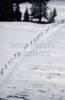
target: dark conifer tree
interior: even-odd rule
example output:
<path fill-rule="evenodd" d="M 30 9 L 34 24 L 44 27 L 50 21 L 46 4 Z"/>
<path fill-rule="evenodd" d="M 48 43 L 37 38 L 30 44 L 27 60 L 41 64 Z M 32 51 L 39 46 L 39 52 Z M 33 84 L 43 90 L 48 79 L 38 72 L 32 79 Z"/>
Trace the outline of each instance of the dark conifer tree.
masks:
<path fill-rule="evenodd" d="M 24 21 L 29 21 L 29 17 L 28 8 L 26 8 L 24 15 Z"/>
<path fill-rule="evenodd" d="M 47 2 L 50 0 L 33 0 L 33 2 L 31 10 L 31 14 L 32 18 L 38 18 L 39 20 L 40 23 L 43 16 L 44 17 L 47 19 Z"/>
<path fill-rule="evenodd" d="M 51 22 L 55 22 L 55 17 L 57 16 L 57 12 L 55 8 L 54 8 L 52 12 L 51 11 L 49 20 L 50 24 Z"/>
<path fill-rule="evenodd" d="M 22 13 L 20 11 L 19 4 L 16 4 L 16 9 L 14 13 L 14 20 L 17 21 L 21 21 Z"/>

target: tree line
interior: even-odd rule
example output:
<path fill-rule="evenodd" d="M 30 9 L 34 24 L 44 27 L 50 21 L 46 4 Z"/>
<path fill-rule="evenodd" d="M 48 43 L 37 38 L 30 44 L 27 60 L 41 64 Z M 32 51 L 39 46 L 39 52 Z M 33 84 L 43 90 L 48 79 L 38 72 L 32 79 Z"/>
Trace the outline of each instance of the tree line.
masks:
<path fill-rule="evenodd" d="M 38 19 L 38 22 L 41 23 L 42 22 L 42 18 L 45 18 L 47 21 L 48 22 L 50 23 L 55 21 L 55 18 L 57 15 L 56 9 L 54 7 L 53 11 L 50 11 L 49 15 L 47 11 L 49 10 L 49 6 L 48 8 L 47 3 L 50 1 L 48 0 L 26 0 L 27 3 L 27 1 L 31 3 L 32 3 L 31 12 L 31 13 L 30 15 L 27 7 L 24 13 L 24 21 L 33 21 L 34 19 Z M 22 17 L 22 12 L 20 12 L 20 9 L 19 4 L 23 2 L 25 2 L 25 0 L 4 0 L 0 1 L 0 21 L 21 21 Z"/>

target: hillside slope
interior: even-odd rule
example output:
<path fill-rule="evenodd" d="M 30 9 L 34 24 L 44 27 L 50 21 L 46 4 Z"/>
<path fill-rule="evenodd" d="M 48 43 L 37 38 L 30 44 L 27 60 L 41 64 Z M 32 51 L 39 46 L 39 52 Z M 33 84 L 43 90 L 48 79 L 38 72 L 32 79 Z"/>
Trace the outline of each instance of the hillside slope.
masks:
<path fill-rule="evenodd" d="M 62 13 L 57 9 L 59 14 L 56 19 L 56 22 L 52 24 L 44 25 L 37 24 L 31 23 L 28 22 L 28 23 L 23 22 L 19 23 L 18 22 L 14 23 L 0 23 L 1 28 L 0 31 L 0 53 L 1 57 L 0 55 L 1 62 L 0 60 L 1 67 L 0 65 L 0 99 L 3 100 L 65 100 L 65 21 L 64 14 L 65 16 L 64 9 L 63 11 L 63 13 Z M 63 9 L 65 8 L 63 6 L 62 10 Z M 62 18 L 59 18 L 60 17 Z M 2 57 L 4 58 L 1 58 Z"/>

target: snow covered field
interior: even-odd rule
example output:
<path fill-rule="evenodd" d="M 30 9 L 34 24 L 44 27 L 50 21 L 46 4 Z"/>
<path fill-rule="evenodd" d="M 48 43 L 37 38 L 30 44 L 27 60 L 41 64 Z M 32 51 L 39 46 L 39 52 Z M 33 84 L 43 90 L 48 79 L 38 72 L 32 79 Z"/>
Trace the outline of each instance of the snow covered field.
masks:
<path fill-rule="evenodd" d="M 47 24 L 43 25 L 43 24 L 30 23 L 20 22 L 22 23 L 16 22 L 8 23 L 7 21 L 6 23 L 2 22 L 0 24 L 0 100 L 65 100 L 65 7 L 63 6 L 58 6 L 55 5 L 56 9 L 57 7 L 58 15 L 56 19 L 56 22 L 52 24 Z"/>

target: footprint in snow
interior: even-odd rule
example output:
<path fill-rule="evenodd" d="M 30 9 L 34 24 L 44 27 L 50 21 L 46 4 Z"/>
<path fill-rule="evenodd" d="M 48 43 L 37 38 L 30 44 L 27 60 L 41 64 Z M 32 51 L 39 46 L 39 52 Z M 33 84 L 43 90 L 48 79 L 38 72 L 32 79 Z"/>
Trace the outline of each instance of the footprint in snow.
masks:
<path fill-rule="evenodd" d="M 49 29 L 49 26 L 46 30 L 47 33 Z"/>
<path fill-rule="evenodd" d="M 8 61 L 8 62 L 9 66 L 12 62 L 12 60 Z"/>
<path fill-rule="evenodd" d="M 21 54 L 22 53 L 18 53 L 18 58 Z"/>
<path fill-rule="evenodd" d="M 25 49 L 29 48 L 28 47 L 28 44 L 26 44 L 24 48 Z"/>
<path fill-rule="evenodd" d="M 5 64 L 5 68 L 7 69 L 7 64 Z"/>
<path fill-rule="evenodd" d="M 34 40 L 35 43 L 36 41 L 36 39 L 32 39 Z"/>
<path fill-rule="evenodd" d="M 5 68 L 2 68 L 0 73 L 2 74 L 0 75 L 3 75 L 4 69 Z"/>
<path fill-rule="evenodd" d="M 32 45 L 33 43 L 31 40 L 30 44 Z"/>

